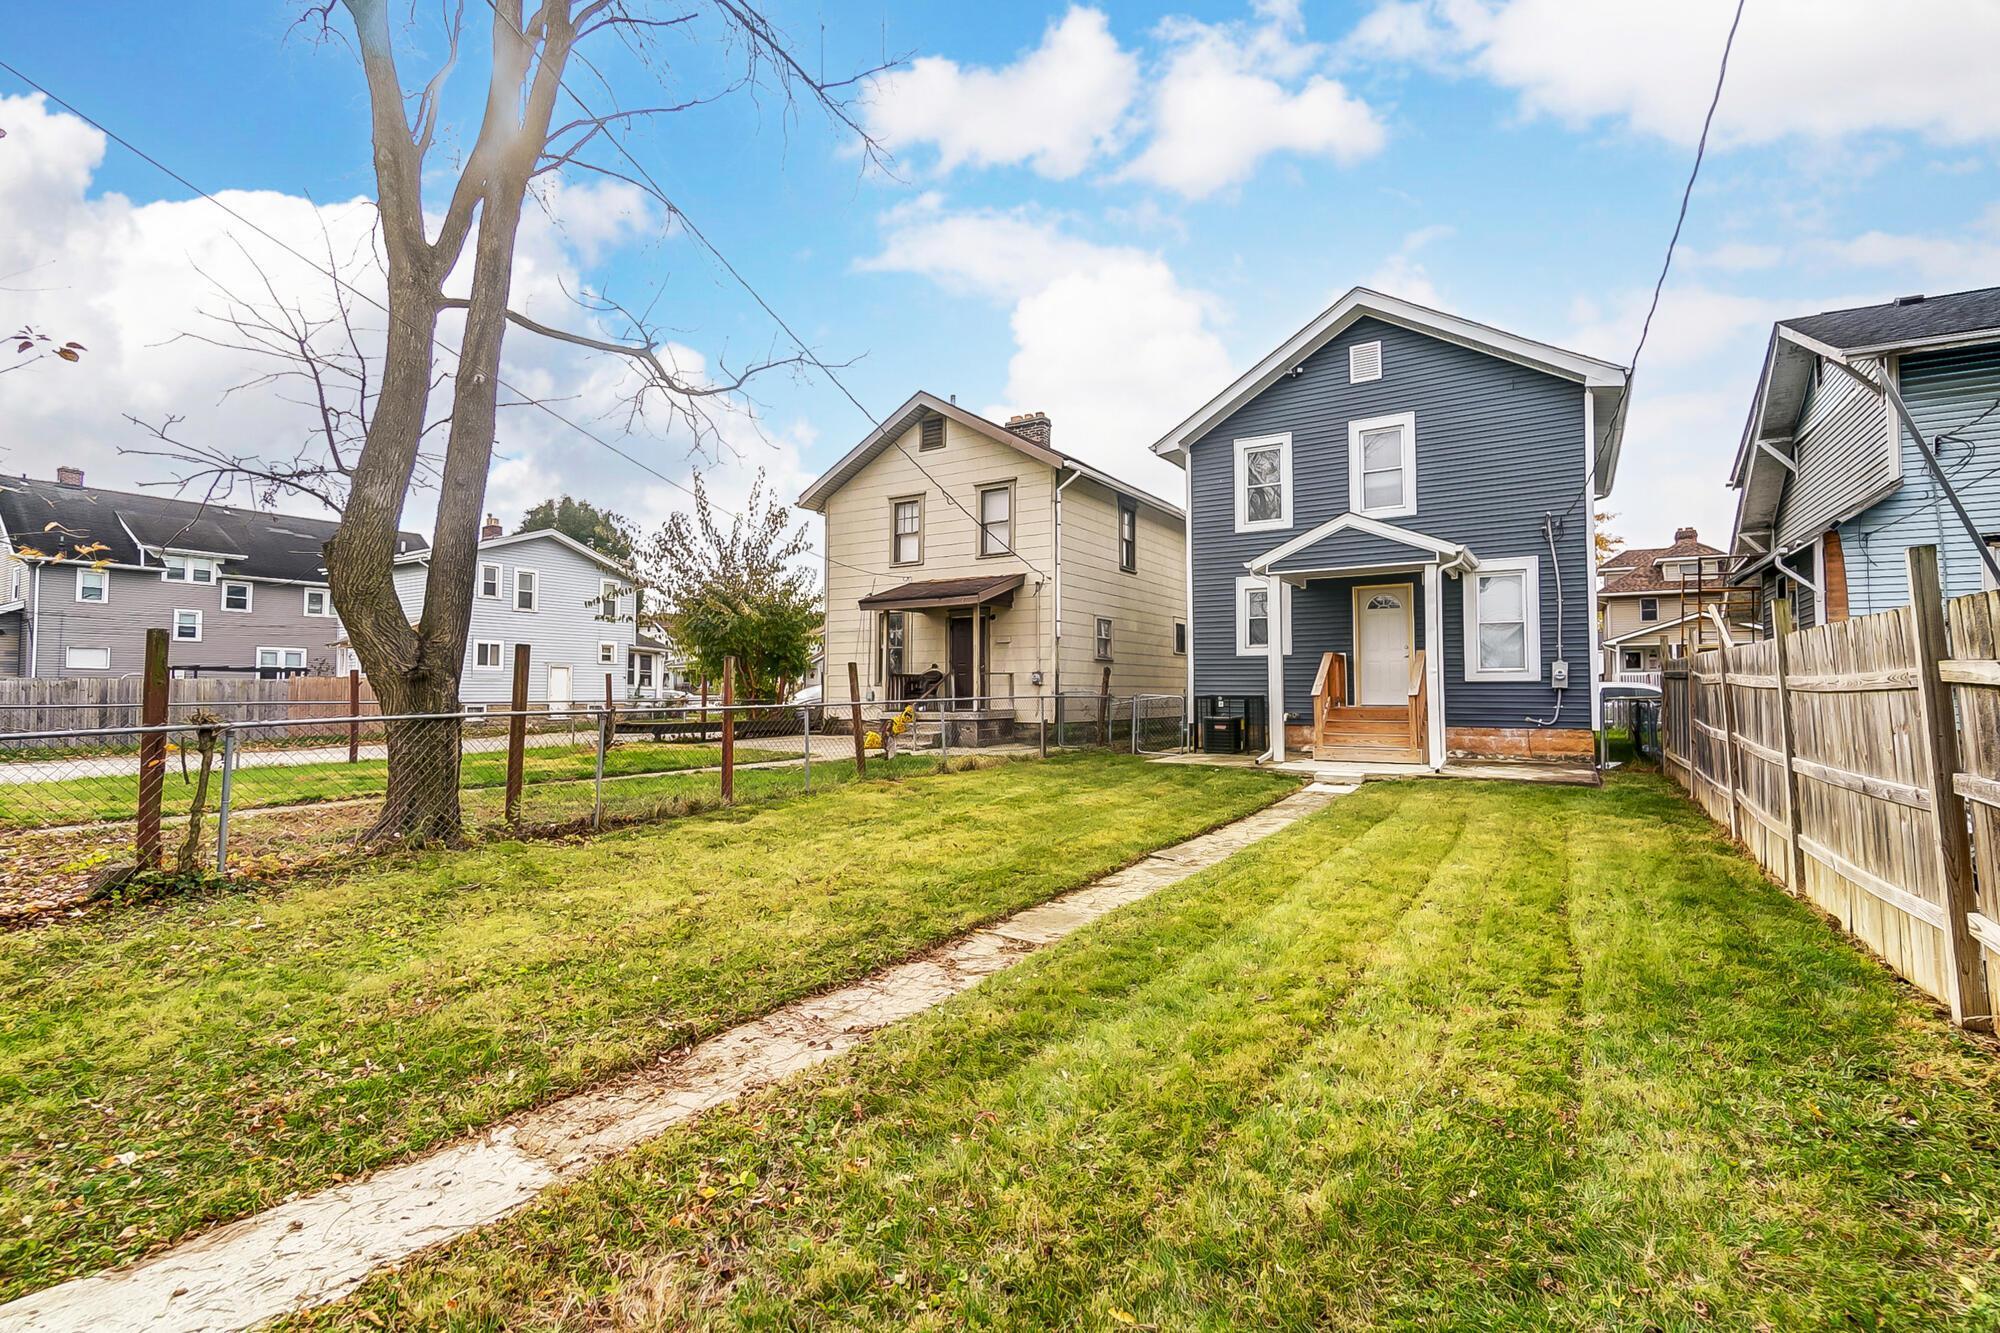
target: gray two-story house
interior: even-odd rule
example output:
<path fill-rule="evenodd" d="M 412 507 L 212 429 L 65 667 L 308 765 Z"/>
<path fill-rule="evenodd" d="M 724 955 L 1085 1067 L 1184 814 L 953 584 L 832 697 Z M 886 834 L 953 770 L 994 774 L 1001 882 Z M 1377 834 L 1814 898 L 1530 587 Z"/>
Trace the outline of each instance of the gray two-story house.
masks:
<path fill-rule="evenodd" d="M 1242 719 L 1274 759 L 1305 749 L 1321 759 L 1442 765 L 1448 755 L 1582 757 L 1592 753 L 1597 622 L 1592 531 L 1594 501 L 1609 492 L 1617 460 L 1626 380 L 1624 368 L 1365 289 L 1352 290 L 1152 446 L 1188 470 L 1190 687 L 1199 719 Z"/>
<path fill-rule="evenodd" d="M 1910 296 L 1879 304 L 1776 322 L 1730 480 L 1740 495 L 1731 546 L 1736 581 L 1755 590 L 1761 622 L 1769 629 L 1777 602 L 1785 602 L 1802 628 L 1900 607 L 1909 603 L 1905 553 L 1912 545 L 1935 545 L 1946 594 L 1959 595 L 1997 586 L 1992 564 L 2000 564 L 2000 287 L 1930 297 Z M 1900 419 L 1884 387 L 1893 386 L 1924 438 L 1921 444 Z"/>
<path fill-rule="evenodd" d="M 326 520 L 169 497 L 88 487 L 81 469 L 60 467 L 55 481 L 0 478 L 0 674 L 28 677 L 122 677 L 142 674 L 146 631 L 157 627 L 169 630 L 169 666 L 178 673 L 278 676 L 335 671 L 343 633 L 328 590 L 322 549 L 337 525 Z M 398 543 L 409 553 L 425 549 L 423 536 L 403 532 Z"/>

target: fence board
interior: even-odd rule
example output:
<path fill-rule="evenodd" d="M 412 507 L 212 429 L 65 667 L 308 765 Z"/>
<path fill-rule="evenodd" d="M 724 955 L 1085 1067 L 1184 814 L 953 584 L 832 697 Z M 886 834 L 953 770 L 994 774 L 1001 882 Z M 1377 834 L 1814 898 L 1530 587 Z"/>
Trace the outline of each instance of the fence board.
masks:
<path fill-rule="evenodd" d="M 1722 653 L 1714 649 L 1668 665 L 1662 676 L 1664 769 L 1716 823 L 1737 829 L 1741 842 L 1767 872 L 1827 912 L 1913 983 L 1946 1001 L 1956 985 L 1948 963 L 1947 932 L 1978 942 L 1989 988 L 2000 993 L 2000 667 L 2000 593 L 1981 593 L 1944 603 L 1948 658 L 1935 671 L 1954 707 L 1955 729 L 1941 732 L 1935 748 L 1947 759 L 1955 735 L 1958 771 L 1939 772 L 1925 722 L 1916 616 L 1907 608 L 1792 632 L 1781 647 L 1774 639 L 1728 648 L 1726 686 Z M 1961 806 L 1970 825 L 1973 866 L 1971 911 L 1953 907 L 1947 895 L 1935 821 Z"/>

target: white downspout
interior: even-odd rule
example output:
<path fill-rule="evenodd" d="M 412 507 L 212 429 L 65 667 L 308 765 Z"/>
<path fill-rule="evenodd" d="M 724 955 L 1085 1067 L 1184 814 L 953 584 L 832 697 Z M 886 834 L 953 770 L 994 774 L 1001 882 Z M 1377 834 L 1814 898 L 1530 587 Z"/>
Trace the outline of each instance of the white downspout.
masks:
<path fill-rule="evenodd" d="M 1063 618 L 1062 549 L 1062 492 L 1081 474 L 1072 472 L 1056 485 L 1053 494 L 1053 600 L 1054 616 L 1051 682 L 1050 693 L 1059 699 L 1062 662 Z"/>
<path fill-rule="evenodd" d="M 28 675 L 32 679 L 37 675 L 40 627 L 39 614 L 39 606 L 42 565 L 37 563 L 32 566 L 32 607 L 28 638 L 30 651 Z"/>
<path fill-rule="evenodd" d="M 1267 635 L 1267 725 L 1270 735 L 1269 759 L 1274 763 L 1280 764 L 1286 761 L 1284 709 L 1284 622 L 1282 606 L 1282 579 L 1276 574 L 1268 574 L 1267 579 L 1267 615 L 1269 628 Z"/>

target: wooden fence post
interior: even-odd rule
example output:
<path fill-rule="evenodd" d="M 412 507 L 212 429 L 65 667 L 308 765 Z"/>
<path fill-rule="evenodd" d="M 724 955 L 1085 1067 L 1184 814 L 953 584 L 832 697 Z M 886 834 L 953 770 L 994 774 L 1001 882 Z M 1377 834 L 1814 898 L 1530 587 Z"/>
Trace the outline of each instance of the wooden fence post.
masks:
<path fill-rule="evenodd" d="M 735 718 L 734 714 L 735 698 L 736 662 L 735 656 L 725 656 L 723 665 L 721 743 L 721 793 L 724 804 L 733 804 Z"/>
<path fill-rule="evenodd" d="M 162 861 L 161 807 L 165 774 L 166 734 L 149 731 L 142 735 L 139 748 L 138 796 L 135 856 L 140 868 L 156 868 Z M 155 627 L 146 631 L 143 684 L 140 725 L 148 728 L 164 726 L 167 721 L 169 694 L 169 637 L 167 629 Z"/>
<path fill-rule="evenodd" d="M 510 825 L 518 823 L 522 792 L 531 649 L 529 643 L 521 642 L 515 648 L 508 731 L 504 805 L 504 819 Z"/>
<path fill-rule="evenodd" d="M 1727 789 L 1730 833 L 1733 841 L 1743 842 L 1737 778 L 1737 750 L 1734 701 L 1729 673 L 1729 649 L 1725 640 L 1716 647 L 1723 704 L 1724 756 L 1724 779 Z"/>
<path fill-rule="evenodd" d="M 1928 788 L 1943 903 L 1947 998 L 1954 1024 L 1990 1030 L 1993 1020 L 1980 945 L 1971 933 L 1969 916 L 1976 906 L 1967 810 L 1953 780 L 1960 765 L 1956 716 L 1951 688 L 1940 676 L 1940 665 L 1949 655 L 1943 600 L 1935 546 L 1913 546 L 1906 553 L 1917 656 L 1917 694 L 1927 746 L 1924 776 Z"/>
<path fill-rule="evenodd" d="M 1788 603 L 1778 601 L 1773 603 L 1774 639 L 1774 664 L 1782 767 L 1783 809 L 1787 842 L 1787 889 L 1803 898 L 1806 892 L 1802 840 L 1802 826 L 1795 758 L 1795 734 L 1789 680 L 1789 638 L 1793 632 L 1792 617 Z"/>
<path fill-rule="evenodd" d="M 866 762 L 865 736 L 857 664 L 850 661 L 847 668 L 850 692 L 851 722 L 857 778 L 865 778 Z"/>
<path fill-rule="evenodd" d="M 348 693 L 349 711 L 348 734 L 348 762 L 352 764 L 358 762 L 359 736 L 359 719 L 361 705 L 360 690 L 361 672 L 355 668 L 351 668 L 348 674 Z"/>

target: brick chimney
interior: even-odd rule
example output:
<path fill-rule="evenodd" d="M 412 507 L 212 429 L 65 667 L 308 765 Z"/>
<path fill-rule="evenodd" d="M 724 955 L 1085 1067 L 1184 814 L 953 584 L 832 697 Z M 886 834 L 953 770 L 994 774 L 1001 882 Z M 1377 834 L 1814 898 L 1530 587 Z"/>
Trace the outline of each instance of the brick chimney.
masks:
<path fill-rule="evenodd" d="M 80 487 L 84 484 L 85 475 L 83 469 L 67 466 L 59 466 L 56 471 L 56 480 L 59 484 Z"/>
<path fill-rule="evenodd" d="M 495 516 L 489 513 L 485 517 L 484 522 L 480 530 L 480 540 L 488 540 L 498 538 L 503 535 L 503 528 Z"/>
<path fill-rule="evenodd" d="M 1686 541 L 1691 542 L 1698 539 L 1697 529 L 1691 526 L 1677 528 L 1674 535 L 1675 543 Z"/>
<path fill-rule="evenodd" d="M 1007 421 L 1006 428 L 1021 437 L 1045 448 L 1051 447 L 1052 424 L 1046 413 L 1038 412 L 1012 415 Z"/>

